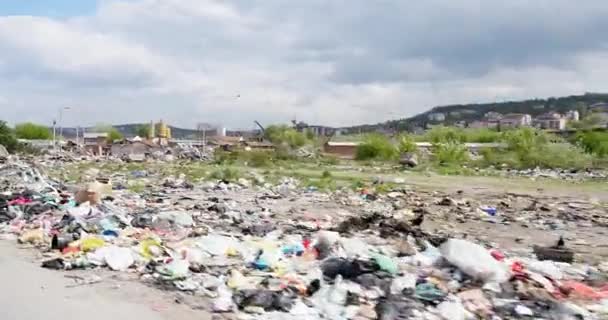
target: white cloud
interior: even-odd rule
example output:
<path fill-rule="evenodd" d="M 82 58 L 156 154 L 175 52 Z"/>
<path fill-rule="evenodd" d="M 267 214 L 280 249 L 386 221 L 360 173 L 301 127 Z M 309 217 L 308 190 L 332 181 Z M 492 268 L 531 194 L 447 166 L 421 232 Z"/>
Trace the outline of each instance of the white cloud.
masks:
<path fill-rule="evenodd" d="M 564 0 L 531 2 L 521 0 L 480 2 L 471 0 L 408 2 L 390 0 L 375 4 L 360 0 L 330 2 L 318 0 L 287 2 L 279 0 L 103 0 L 93 15 L 58 19 L 32 16 L 0 17 L 0 79 L 3 117 L 13 122 L 28 120 L 49 123 L 60 106 L 69 105 L 74 108 L 66 118 L 67 124 L 105 122 L 120 123 L 139 122 L 162 118 L 177 125 L 193 127 L 197 122 L 217 122 L 233 127 L 250 127 L 253 119 L 265 122 L 285 122 L 294 117 L 307 121 L 332 125 L 368 123 L 412 115 L 438 104 L 477 102 L 575 94 L 587 91 L 600 91 L 608 59 L 608 50 L 605 38 L 607 5 L 602 1 L 588 1 L 583 5 Z"/>

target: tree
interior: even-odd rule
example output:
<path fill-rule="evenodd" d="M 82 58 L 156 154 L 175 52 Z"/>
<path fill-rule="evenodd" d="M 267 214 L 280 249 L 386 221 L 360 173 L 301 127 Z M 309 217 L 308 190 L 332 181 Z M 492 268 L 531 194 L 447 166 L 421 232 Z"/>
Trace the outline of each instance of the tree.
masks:
<path fill-rule="evenodd" d="M 306 136 L 302 133 L 296 131 L 296 130 L 285 125 L 270 125 L 265 130 L 265 138 L 269 140 L 275 144 L 282 144 L 287 145 L 292 148 L 296 148 L 305 145 L 307 141 Z"/>
<path fill-rule="evenodd" d="M 314 140 L 315 136 L 314 132 L 310 129 L 308 127 L 305 131 L 306 138 L 309 140 Z"/>
<path fill-rule="evenodd" d="M 23 123 L 15 125 L 15 133 L 17 137 L 21 139 L 36 140 L 47 140 L 51 139 L 51 134 L 49 128 L 29 122 L 27 123 Z"/>
<path fill-rule="evenodd" d="M 579 112 L 579 117 L 582 119 L 587 116 L 588 111 L 588 107 L 586 103 L 581 101 L 578 101 L 575 106 L 577 111 Z"/>
<path fill-rule="evenodd" d="M 150 130 L 150 125 L 144 124 L 145 125 L 141 125 L 136 128 L 136 135 L 142 138 L 144 138 L 148 137 Z"/>
<path fill-rule="evenodd" d="M 122 140 L 124 138 L 122 134 L 115 128 L 111 128 L 108 132 L 107 130 L 108 136 L 108 141 L 111 142 L 118 140 Z"/>
<path fill-rule="evenodd" d="M 0 121 L 0 144 L 6 147 L 6 149 L 10 152 L 14 152 L 18 145 L 18 142 L 14 134 L 13 130 L 9 127 L 5 121 Z"/>
<path fill-rule="evenodd" d="M 120 140 L 123 139 L 123 135 L 115 128 L 110 125 L 104 124 L 97 124 L 95 127 L 95 131 L 98 132 L 104 132 L 108 134 L 107 140 L 110 144 L 111 143 L 116 140 Z"/>

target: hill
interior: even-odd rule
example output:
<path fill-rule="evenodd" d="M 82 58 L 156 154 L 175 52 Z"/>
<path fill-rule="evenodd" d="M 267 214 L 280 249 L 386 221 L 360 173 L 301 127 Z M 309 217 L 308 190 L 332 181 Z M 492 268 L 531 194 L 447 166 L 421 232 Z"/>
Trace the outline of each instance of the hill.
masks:
<path fill-rule="evenodd" d="M 536 116 L 549 112 L 555 112 L 564 113 L 570 110 L 578 110 L 583 116 L 586 112 L 589 105 L 601 102 L 608 102 L 608 94 L 602 93 L 589 93 L 582 95 L 575 95 L 563 97 L 552 97 L 545 99 L 532 99 L 520 101 L 497 102 L 476 104 L 459 104 L 435 107 L 427 111 L 409 118 L 393 120 L 373 125 L 363 125 L 345 128 L 347 132 L 394 131 L 411 131 L 417 128 L 423 128 L 428 124 L 442 123 L 450 125 L 460 121 L 470 122 L 482 119 L 487 112 L 497 112 L 502 114 L 515 113 L 524 113 Z M 440 121 L 433 121 L 429 119 L 429 115 L 442 113 L 446 120 Z"/>

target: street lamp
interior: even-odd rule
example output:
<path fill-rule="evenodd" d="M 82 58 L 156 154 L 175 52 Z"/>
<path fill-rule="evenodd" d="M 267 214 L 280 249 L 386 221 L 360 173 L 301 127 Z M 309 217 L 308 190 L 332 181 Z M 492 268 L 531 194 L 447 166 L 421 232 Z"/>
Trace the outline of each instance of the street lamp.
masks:
<path fill-rule="evenodd" d="M 62 122 L 63 110 L 69 110 L 72 108 L 68 107 L 62 107 L 58 108 L 58 116 L 60 128 L 60 136 L 63 137 L 63 126 Z M 57 121 L 55 119 L 53 122 L 53 147 L 56 152 L 57 143 L 56 130 Z"/>

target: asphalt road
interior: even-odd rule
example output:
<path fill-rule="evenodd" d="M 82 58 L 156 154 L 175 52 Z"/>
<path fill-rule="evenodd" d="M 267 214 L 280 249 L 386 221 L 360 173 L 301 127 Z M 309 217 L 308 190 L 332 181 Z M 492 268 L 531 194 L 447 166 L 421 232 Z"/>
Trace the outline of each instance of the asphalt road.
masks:
<path fill-rule="evenodd" d="M 136 283 L 127 283 L 119 286 L 108 281 L 97 284 L 74 287 L 69 286 L 75 284 L 74 280 L 65 277 L 66 273 L 57 271 L 43 269 L 23 250 L 16 249 L 14 242 L 0 241 L 0 307 L 1 319 L 20 320 L 102 320 L 143 319 L 150 320 L 173 319 L 177 320 L 206 318 L 200 311 L 197 313 L 182 306 L 176 305 L 152 289 Z M 96 271 L 87 271 L 92 275 Z"/>

